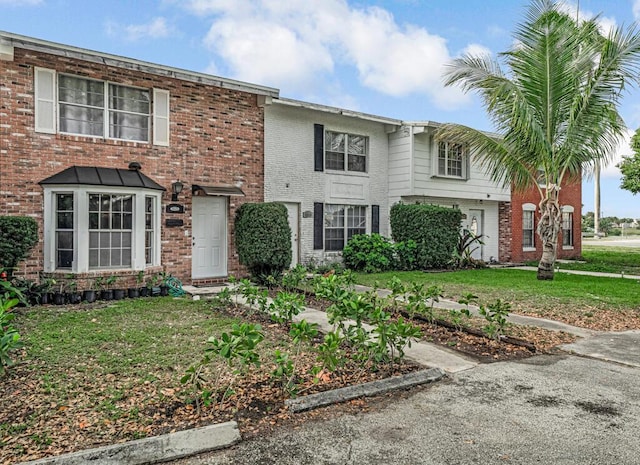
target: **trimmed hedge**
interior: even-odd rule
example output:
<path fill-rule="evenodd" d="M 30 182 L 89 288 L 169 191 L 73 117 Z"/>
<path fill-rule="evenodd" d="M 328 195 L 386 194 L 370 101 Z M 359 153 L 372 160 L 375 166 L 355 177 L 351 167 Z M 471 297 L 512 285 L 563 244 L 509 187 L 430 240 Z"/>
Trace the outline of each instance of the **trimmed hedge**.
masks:
<path fill-rule="evenodd" d="M 286 207 L 280 203 L 245 203 L 237 209 L 235 221 L 235 244 L 239 257 L 240 263 L 246 266 L 253 277 L 263 283 L 268 276 L 277 276 L 290 266 L 292 256 L 291 245 L 291 231 L 288 221 L 288 215 Z"/>
<path fill-rule="evenodd" d="M 35 246 L 38 241 L 38 226 L 36 220 L 30 217 L 14 216 L 0 216 L 0 267 L 4 268 L 11 275 L 20 262 L 28 258 L 31 249 Z"/>
<path fill-rule="evenodd" d="M 461 210 L 425 204 L 396 204 L 391 207 L 390 220 L 393 241 L 408 243 L 413 240 L 416 246 L 415 269 L 443 268 L 447 267 L 458 242 L 462 215 Z"/>

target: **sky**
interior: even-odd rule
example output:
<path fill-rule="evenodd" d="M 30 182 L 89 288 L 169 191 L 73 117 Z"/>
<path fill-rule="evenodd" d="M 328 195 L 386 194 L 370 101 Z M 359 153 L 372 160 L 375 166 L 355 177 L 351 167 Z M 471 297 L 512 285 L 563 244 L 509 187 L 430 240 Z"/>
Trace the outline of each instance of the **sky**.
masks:
<path fill-rule="evenodd" d="M 74 46 L 278 88 L 281 96 L 409 121 L 454 122 L 489 131 L 493 129 L 478 99 L 453 87 L 444 87 L 442 76 L 448 62 L 464 53 L 497 55 L 513 45 L 513 31 L 524 18 L 529 4 L 528 0 L 138 0 L 0 0 L 0 30 Z M 604 168 L 601 180 L 602 216 L 640 218 L 640 198 L 620 189 L 620 173 L 615 164 L 621 156 L 631 154 L 628 139 L 640 125 L 640 89 L 632 89 L 625 96 L 620 111 L 629 129 L 629 137 L 621 143 L 612 164 Z M 579 11 L 584 18 L 599 15 L 600 26 L 606 31 L 614 26 L 627 27 L 640 18 L 640 0 L 580 0 Z M 583 213 L 594 209 L 593 181 L 587 177 L 583 183 Z M 565 7 L 575 14 L 578 0 L 566 0 Z"/>

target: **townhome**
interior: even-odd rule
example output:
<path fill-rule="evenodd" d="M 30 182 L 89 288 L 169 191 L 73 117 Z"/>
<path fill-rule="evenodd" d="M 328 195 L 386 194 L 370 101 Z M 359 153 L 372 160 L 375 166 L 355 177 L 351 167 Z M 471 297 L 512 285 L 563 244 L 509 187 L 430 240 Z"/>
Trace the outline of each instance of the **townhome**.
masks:
<path fill-rule="evenodd" d="M 235 252 L 233 218 L 239 204 L 264 201 L 264 100 L 279 95 L 276 89 L 106 54 L 8 33 L 0 31 L 0 101 L 1 215 L 29 215 L 38 221 L 41 241 L 18 273 L 35 279 L 41 271 L 61 276 L 72 273 L 81 278 L 115 274 L 127 278 L 142 271 L 148 275 L 164 270 L 187 283 L 211 282 L 242 271 Z"/>
<path fill-rule="evenodd" d="M 389 222 L 388 172 L 389 135 L 400 127 L 401 121 L 306 102 L 274 97 L 265 108 L 265 200 L 283 202 L 288 207 L 292 231 L 293 263 L 320 263 L 336 261 L 349 238 L 355 234 L 377 233 L 390 237 Z"/>

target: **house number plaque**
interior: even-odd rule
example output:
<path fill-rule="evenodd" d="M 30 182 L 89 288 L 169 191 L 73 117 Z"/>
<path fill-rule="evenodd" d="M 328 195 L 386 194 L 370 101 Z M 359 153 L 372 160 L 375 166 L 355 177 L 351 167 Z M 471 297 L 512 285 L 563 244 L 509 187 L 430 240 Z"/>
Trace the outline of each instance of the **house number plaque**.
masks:
<path fill-rule="evenodd" d="M 184 205 L 178 204 L 168 204 L 166 207 L 166 212 L 169 213 L 184 213 Z"/>

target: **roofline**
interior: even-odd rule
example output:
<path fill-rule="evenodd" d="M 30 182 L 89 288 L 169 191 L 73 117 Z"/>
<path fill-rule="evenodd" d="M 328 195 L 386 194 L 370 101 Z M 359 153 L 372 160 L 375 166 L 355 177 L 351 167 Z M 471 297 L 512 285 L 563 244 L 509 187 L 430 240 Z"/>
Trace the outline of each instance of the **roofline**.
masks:
<path fill-rule="evenodd" d="M 401 120 L 363 113 L 351 110 L 303 101 L 279 97 L 273 99 L 272 103 L 288 106 L 320 111 L 335 114 L 371 121 L 386 124 L 401 126 L 403 123 Z"/>
<path fill-rule="evenodd" d="M 279 89 L 220 77 L 208 74 L 153 63 L 72 46 L 7 32 L 0 30 L 0 45 L 4 44 L 19 48 L 79 59 L 86 61 L 168 77 L 191 82 L 209 85 L 261 95 L 271 96 L 277 98 L 279 94 Z"/>

